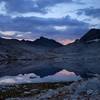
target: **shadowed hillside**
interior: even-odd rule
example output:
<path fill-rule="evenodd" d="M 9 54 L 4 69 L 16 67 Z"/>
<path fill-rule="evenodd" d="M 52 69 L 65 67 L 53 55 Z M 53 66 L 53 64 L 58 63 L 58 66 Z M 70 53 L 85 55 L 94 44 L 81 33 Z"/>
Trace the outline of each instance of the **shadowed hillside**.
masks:
<path fill-rule="evenodd" d="M 88 32 L 79 40 L 78 41 L 65 46 L 63 46 L 53 40 L 47 39 L 43 37 L 40 38 L 33 42 L 25 41 L 12 40 L 0 39 L 0 76 L 7 75 L 16 75 L 20 73 L 28 73 L 33 72 L 40 75 L 40 76 L 44 76 L 55 73 L 56 72 L 62 69 L 68 69 L 66 70 L 77 72 L 75 73 L 80 74 L 84 77 L 86 77 L 91 73 L 98 73 L 100 74 L 100 52 L 100 45 L 99 36 L 100 30 L 98 29 L 92 29 Z M 93 41 L 96 39 L 98 39 L 98 41 Z"/>

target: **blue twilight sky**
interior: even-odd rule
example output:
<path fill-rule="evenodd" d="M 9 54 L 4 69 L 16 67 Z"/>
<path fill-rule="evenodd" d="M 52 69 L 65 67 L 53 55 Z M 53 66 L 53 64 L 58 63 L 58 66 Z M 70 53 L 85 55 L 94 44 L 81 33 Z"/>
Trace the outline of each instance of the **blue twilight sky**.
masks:
<path fill-rule="evenodd" d="M 66 44 L 78 38 L 79 38 L 91 28 L 100 28 L 100 0 L 0 0 L 0 36 L 2 37 L 9 38 L 26 39 L 33 40 L 41 36 L 43 36 L 54 39 L 62 43 Z"/>

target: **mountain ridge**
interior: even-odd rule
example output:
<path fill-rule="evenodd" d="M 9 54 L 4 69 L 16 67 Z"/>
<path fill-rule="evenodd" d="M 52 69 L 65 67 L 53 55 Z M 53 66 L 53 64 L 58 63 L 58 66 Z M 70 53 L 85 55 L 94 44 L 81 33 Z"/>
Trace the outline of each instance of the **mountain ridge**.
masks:
<path fill-rule="evenodd" d="M 100 29 L 96 29 L 94 28 L 92 29 L 91 29 L 84 35 L 80 38 L 80 42 L 85 42 L 94 41 L 92 40 L 100 39 Z"/>
<path fill-rule="evenodd" d="M 37 75 L 44 76 L 56 73 L 58 71 L 65 69 L 69 71 L 72 71 L 79 74 L 83 76 L 88 76 L 88 73 L 96 73 L 100 74 L 100 66 L 99 68 L 100 62 L 100 42 L 96 42 L 94 41 L 91 43 L 86 42 L 88 41 L 80 41 L 80 40 L 77 42 L 75 42 L 68 45 L 55 48 L 45 48 L 41 46 L 36 47 L 38 46 L 29 43 L 33 43 L 31 42 L 22 41 L 21 43 L 19 42 L 15 44 L 13 43 L 15 42 L 10 42 L 13 44 L 8 43 L 7 41 L 3 43 L 1 41 L 0 44 L 0 76 L 7 75 L 14 75 L 28 73 L 36 73 Z M 95 39 L 93 38 L 92 38 L 93 40 Z M 44 39 L 43 37 L 42 39 Z"/>
<path fill-rule="evenodd" d="M 44 38 L 46 37 L 41 37 L 33 41 L 25 40 L 12 39 L 8 39 L 2 38 L 0 36 L 0 43 L 2 43 L 2 42 L 6 44 L 8 43 L 12 44 L 15 43 L 19 44 L 17 43 L 22 43 L 23 45 L 23 43 L 35 46 L 39 46 L 46 47 L 54 48 L 63 46 L 64 45 L 52 39 Z"/>

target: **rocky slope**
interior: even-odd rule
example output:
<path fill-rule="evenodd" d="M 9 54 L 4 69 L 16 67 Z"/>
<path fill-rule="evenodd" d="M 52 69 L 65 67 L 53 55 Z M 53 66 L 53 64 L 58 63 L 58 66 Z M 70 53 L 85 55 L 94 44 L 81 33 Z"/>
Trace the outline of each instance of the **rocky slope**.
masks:
<path fill-rule="evenodd" d="M 1 95 L 2 93 L 2 96 L 0 96 L 1 99 L 10 100 L 99 100 L 100 98 L 100 76 L 98 75 L 97 74 L 94 78 L 90 78 L 86 80 L 87 79 L 83 79 L 76 81 L 72 82 L 56 83 L 45 83 L 41 84 L 43 83 L 35 84 L 25 84 L 17 85 L 19 84 L 8 86 L 4 86 L 0 92 Z"/>
<path fill-rule="evenodd" d="M 57 66 L 65 68 L 68 70 L 75 71 L 75 72 L 80 74 L 84 77 L 88 76 L 91 73 L 99 73 L 100 75 L 100 52 L 99 54 L 100 50 L 100 42 L 99 40 L 97 41 L 92 41 L 92 40 L 99 39 L 98 37 L 98 33 L 100 35 L 99 31 L 100 33 L 99 29 L 98 29 L 94 31 L 94 29 L 91 30 L 86 34 L 78 41 L 63 47 L 58 49 L 55 49 L 55 53 L 58 54 L 62 55 L 60 57 L 60 61 L 59 61 Z M 91 42 L 88 41 L 90 41 L 90 37 L 93 37 L 92 38 Z M 88 40 L 86 41 L 80 41 L 83 40 L 84 37 L 84 40 Z M 88 34 L 90 34 L 90 36 L 89 36 Z M 88 39 L 87 36 L 87 34 L 88 35 Z"/>
<path fill-rule="evenodd" d="M 42 76 L 48 75 L 49 74 L 53 74 L 58 71 L 59 71 L 59 68 L 54 68 L 56 67 L 51 66 L 51 62 L 53 62 L 50 60 L 56 56 L 56 54 L 49 52 L 53 49 L 62 46 L 60 47 L 64 46 L 60 44 L 55 41 L 50 39 L 48 39 L 41 37 L 41 38 L 34 41 L 24 41 L 26 40 L 19 41 L 15 39 L 10 39 L 12 40 L 0 38 L 0 76 L 11 75 L 16 75 L 22 73 L 22 74 L 24 73 L 28 73 L 32 72 L 30 73 L 36 72 L 37 75 L 38 73 Z"/>

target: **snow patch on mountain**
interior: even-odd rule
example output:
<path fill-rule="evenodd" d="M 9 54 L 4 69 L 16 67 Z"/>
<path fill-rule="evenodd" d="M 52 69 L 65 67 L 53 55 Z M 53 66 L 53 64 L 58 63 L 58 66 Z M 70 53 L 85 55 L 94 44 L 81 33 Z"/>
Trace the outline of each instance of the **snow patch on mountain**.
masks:
<path fill-rule="evenodd" d="M 100 39 L 95 39 L 87 41 L 88 42 L 100 42 Z"/>

